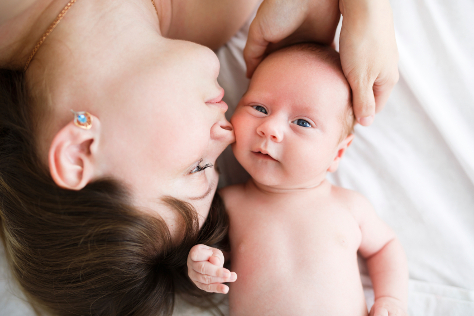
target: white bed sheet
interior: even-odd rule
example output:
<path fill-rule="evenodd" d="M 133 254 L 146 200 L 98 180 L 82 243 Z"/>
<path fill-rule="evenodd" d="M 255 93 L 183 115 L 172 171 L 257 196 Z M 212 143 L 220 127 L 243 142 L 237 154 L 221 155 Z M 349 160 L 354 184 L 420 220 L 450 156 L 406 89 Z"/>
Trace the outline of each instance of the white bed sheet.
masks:
<path fill-rule="evenodd" d="M 437 0 L 415 0 L 410 1 L 391 1 L 394 15 L 396 37 L 400 55 L 399 69 L 400 79 L 384 109 L 369 128 L 356 126 L 356 138 L 342 161 L 338 172 L 329 176 L 332 182 L 362 193 L 373 203 L 379 215 L 395 230 L 403 245 L 408 256 L 410 277 L 409 314 L 417 316 L 474 316 L 474 29 L 474 0 L 441 1 Z M 233 110 L 249 81 L 242 79 L 245 68 L 241 54 L 245 43 L 245 29 L 217 53 L 222 63 L 220 82 L 226 91 L 225 100 Z M 234 159 L 230 150 L 226 150 L 220 162 L 228 173 L 222 176 L 221 185 L 240 182 L 246 178 Z M 373 303 L 373 293 L 366 269 L 362 263 L 361 274 L 369 306 Z"/>
<path fill-rule="evenodd" d="M 384 109 L 369 128 L 356 127 L 356 138 L 342 161 L 338 172 L 330 176 L 331 181 L 339 185 L 359 191 L 370 199 L 380 216 L 395 230 L 403 245 L 408 256 L 410 277 L 409 312 L 410 316 L 474 316 L 474 46 L 474 0 L 413 0 L 409 1 L 392 1 L 397 42 L 400 54 L 400 79 Z M 222 65 L 219 81 L 226 91 L 225 100 L 230 106 L 229 116 L 247 87 L 242 52 L 246 38 L 245 26 L 227 45 L 217 52 Z M 31 310 L 12 293 L 2 251 L 0 251 L 0 316 L 32 315 Z M 227 150 L 218 163 L 225 172 L 221 178 L 221 185 L 245 181 L 246 177 L 233 158 L 231 151 Z M 361 275 L 369 306 L 374 302 L 371 283 L 362 264 Z M 179 303 L 175 315 L 210 315 Z"/>

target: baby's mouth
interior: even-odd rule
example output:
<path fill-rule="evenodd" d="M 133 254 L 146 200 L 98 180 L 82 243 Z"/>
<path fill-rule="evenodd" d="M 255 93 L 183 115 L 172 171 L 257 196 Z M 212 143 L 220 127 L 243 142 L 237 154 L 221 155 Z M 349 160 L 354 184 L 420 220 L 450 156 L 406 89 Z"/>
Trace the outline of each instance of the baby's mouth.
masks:
<path fill-rule="evenodd" d="M 269 154 L 265 152 L 259 151 L 252 151 L 252 153 L 256 155 L 258 157 L 264 159 L 276 161 L 278 161 L 274 158 Z"/>

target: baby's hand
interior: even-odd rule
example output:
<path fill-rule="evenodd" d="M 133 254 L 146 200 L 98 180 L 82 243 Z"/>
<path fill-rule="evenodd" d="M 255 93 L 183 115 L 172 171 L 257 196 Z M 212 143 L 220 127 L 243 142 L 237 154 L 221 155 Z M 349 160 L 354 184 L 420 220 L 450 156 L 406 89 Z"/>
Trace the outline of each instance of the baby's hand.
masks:
<path fill-rule="evenodd" d="M 190 249 L 187 262 L 188 270 L 188 275 L 198 288 L 207 292 L 211 292 L 227 294 L 229 290 L 228 286 L 221 283 L 228 282 L 233 282 L 238 278 L 235 272 L 231 272 L 223 267 L 224 263 L 224 254 L 218 249 L 209 247 L 205 245 L 197 245 Z"/>
<path fill-rule="evenodd" d="M 375 302 L 371 309 L 369 316 L 408 316 L 406 309 L 400 301 L 394 298 L 390 297 L 379 297 Z"/>

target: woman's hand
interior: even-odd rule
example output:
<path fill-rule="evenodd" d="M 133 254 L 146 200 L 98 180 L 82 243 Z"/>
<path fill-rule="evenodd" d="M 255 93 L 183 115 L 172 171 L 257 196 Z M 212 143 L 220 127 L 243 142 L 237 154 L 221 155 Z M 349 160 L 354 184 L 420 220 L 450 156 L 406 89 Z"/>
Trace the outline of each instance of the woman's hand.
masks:
<path fill-rule="evenodd" d="M 399 76 L 397 64 L 398 60 L 398 52 L 395 37 L 391 8 L 388 0 L 340 0 L 340 10 L 343 15 L 343 19 L 340 37 L 340 55 L 343 71 L 352 89 L 354 113 L 358 122 L 362 125 L 367 126 L 373 122 L 375 114 L 382 110 L 394 86 L 398 82 Z"/>
<path fill-rule="evenodd" d="M 205 245 L 197 245 L 190 249 L 187 262 L 188 270 L 188 275 L 198 288 L 207 292 L 227 294 L 229 290 L 228 286 L 221 283 L 228 282 L 234 282 L 237 278 L 236 272 L 231 272 L 223 267 L 224 263 L 224 254 L 218 249 L 209 247 Z"/>
<path fill-rule="evenodd" d="M 391 8 L 388 0 L 295 0 L 291 1 L 281 0 L 265 0 L 260 7 L 254 20 L 250 26 L 248 40 L 244 52 L 244 56 L 247 66 L 247 76 L 251 77 L 255 69 L 265 55 L 275 49 L 297 42 L 312 41 L 327 45 L 332 43 L 341 12 L 343 17 L 340 40 L 340 54 L 343 71 L 352 89 L 354 113 L 359 123 L 366 126 L 371 124 L 376 113 L 382 109 L 388 98 L 393 87 L 398 80 L 398 53 L 396 45 Z"/>
<path fill-rule="evenodd" d="M 247 77 L 251 77 L 254 71 L 263 58 L 270 52 L 282 47 L 295 43 L 309 41 L 329 45 L 333 42 L 335 33 L 340 16 L 338 0 L 264 0 L 260 6 L 255 17 L 250 26 L 248 38 L 244 52 L 244 56 L 247 67 Z"/>

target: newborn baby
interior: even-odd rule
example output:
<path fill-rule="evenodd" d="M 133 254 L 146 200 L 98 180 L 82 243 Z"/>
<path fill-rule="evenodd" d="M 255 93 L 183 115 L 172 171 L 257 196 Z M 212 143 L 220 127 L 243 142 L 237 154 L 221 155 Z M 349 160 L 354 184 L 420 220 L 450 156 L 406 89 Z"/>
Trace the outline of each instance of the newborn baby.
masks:
<path fill-rule="evenodd" d="M 366 259 L 375 294 L 375 303 L 369 315 L 406 315 L 408 274 L 405 254 L 393 231 L 379 219 L 369 201 L 363 196 L 353 191 L 334 186 L 326 180 L 326 172 L 335 172 L 340 161 L 354 137 L 352 133 L 354 119 L 352 111 L 350 89 L 341 68 L 338 53 L 332 49 L 309 44 L 300 44 L 272 53 L 260 64 L 253 76 L 248 90 L 241 100 L 231 120 L 235 131 L 236 141 L 232 147 L 236 158 L 252 177 L 247 183 L 224 188 L 220 192 L 230 219 L 231 272 L 223 268 L 223 258 L 217 250 L 201 245 L 193 247 L 188 259 L 189 277 L 202 289 L 226 293 L 228 289 L 222 282 L 232 282 L 229 294 L 230 315 L 274 315 L 363 316 L 368 314 L 358 268 L 357 253 Z"/>

